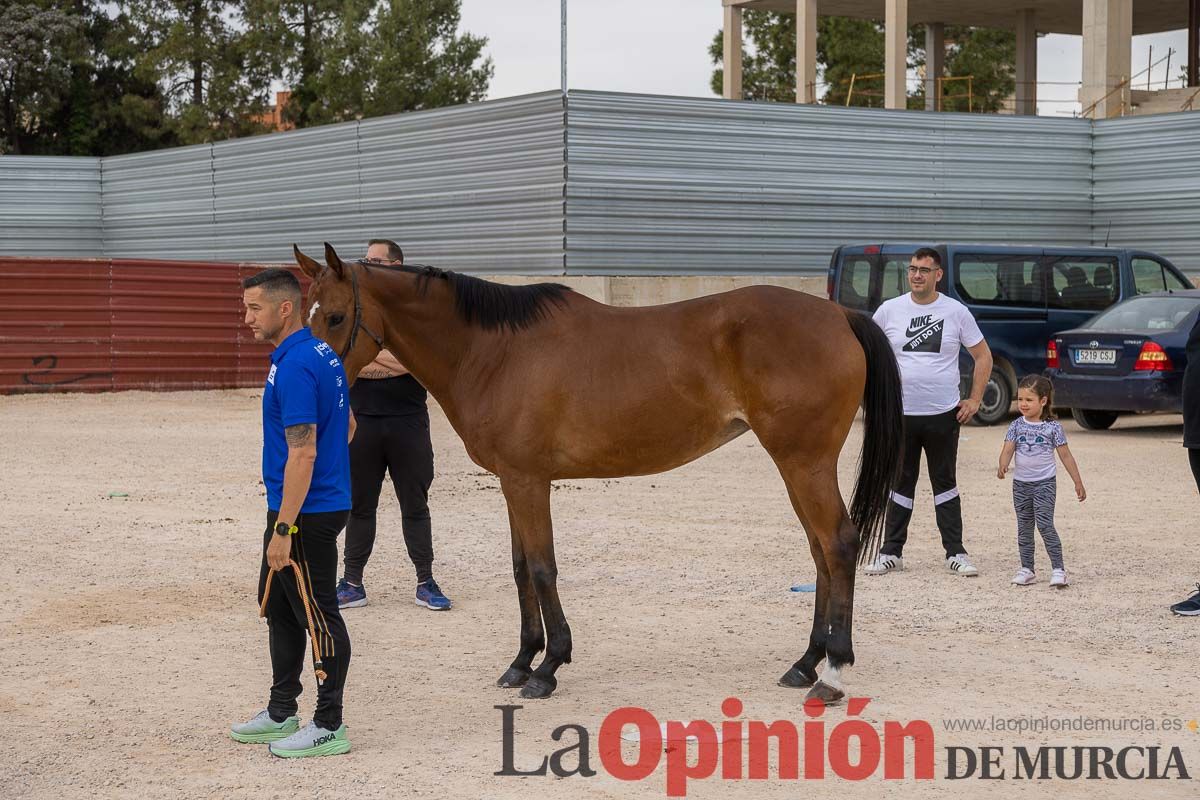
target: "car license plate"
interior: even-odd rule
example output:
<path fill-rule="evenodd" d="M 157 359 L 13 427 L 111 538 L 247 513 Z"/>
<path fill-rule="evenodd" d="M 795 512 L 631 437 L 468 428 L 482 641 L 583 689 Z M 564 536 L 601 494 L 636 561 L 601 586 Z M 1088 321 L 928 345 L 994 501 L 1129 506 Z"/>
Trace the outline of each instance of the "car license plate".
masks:
<path fill-rule="evenodd" d="M 1116 361 L 1116 349 L 1081 349 L 1076 351 L 1075 358 L 1076 364 L 1083 365 L 1115 365 Z"/>

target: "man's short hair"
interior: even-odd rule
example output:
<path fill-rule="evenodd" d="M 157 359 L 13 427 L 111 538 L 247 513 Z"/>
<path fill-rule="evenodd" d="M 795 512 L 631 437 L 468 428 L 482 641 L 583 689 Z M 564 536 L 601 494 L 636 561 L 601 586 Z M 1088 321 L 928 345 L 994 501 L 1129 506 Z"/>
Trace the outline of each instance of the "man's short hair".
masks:
<path fill-rule="evenodd" d="M 402 249 L 396 242 L 386 239 L 371 239 L 368 243 L 368 247 L 378 245 L 385 245 L 387 248 L 387 259 L 391 261 L 396 261 L 402 264 L 404 258 Z"/>
<path fill-rule="evenodd" d="M 269 268 L 243 280 L 242 285 L 244 290 L 255 287 L 261 287 L 266 295 L 275 301 L 291 300 L 295 303 L 299 302 L 302 296 L 301 286 L 297 277 L 285 268 Z"/>
<path fill-rule="evenodd" d="M 912 257 L 913 260 L 921 260 L 928 259 L 932 260 L 939 269 L 942 268 L 942 261 L 939 252 L 932 248 L 924 247 L 917 250 Z"/>

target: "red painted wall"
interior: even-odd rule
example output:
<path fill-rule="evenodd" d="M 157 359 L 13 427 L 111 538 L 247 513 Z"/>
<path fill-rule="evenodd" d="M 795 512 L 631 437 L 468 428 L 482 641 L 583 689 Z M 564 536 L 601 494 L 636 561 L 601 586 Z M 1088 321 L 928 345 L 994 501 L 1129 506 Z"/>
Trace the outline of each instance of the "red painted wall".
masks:
<path fill-rule="evenodd" d="M 269 265 L 153 260 L 0 258 L 0 393 L 74 391 L 211 389 L 261 386 L 265 375 L 271 346 L 255 342 L 243 322 L 241 280 Z"/>

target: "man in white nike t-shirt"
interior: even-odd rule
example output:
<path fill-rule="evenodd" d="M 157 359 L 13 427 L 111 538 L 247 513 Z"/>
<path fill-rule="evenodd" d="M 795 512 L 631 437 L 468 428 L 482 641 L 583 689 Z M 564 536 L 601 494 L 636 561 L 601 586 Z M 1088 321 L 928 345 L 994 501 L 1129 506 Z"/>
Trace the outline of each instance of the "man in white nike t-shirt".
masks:
<path fill-rule="evenodd" d="M 978 570 L 971 562 L 962 543 L 962 518 L 956 472 L 959 427 L 977 413 L 992 367 L 992 355 L 975 320 L 963 304 L 936 291 L 943 274 L 940 253 L 924 247 L 913 255 L 907 272 L 911 292 L 882 303 L 873 318 L 891 341 L 900 369 L 903 391 L 904 421 L 904 453 L 901 474 L 892 494 L 886 517 L 884 543 L 876 560 L 865 568 L 866 574 L 879 575 L 903 569 L 903 552 L 923 450 L 926 456 L 934 498 L 935 510 L 949 571 L 965 576 L 978 576 Z M 958 361 L 960 346 L 968 350 L 975 362 L 970 398 L 960 399 Z"/>

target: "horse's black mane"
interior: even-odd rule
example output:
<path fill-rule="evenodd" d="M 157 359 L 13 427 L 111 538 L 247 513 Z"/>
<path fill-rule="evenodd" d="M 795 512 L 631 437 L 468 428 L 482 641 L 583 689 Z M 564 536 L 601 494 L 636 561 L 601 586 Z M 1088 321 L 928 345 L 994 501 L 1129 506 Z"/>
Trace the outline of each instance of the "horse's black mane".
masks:
<path fill-rule="evenodd" d="M 565 285 L 554 283 L 542 283 L 514 286 L 504 285 L 468 275 L 425 265 L 405 265 L 401 267 L 386 267 L 414 273 L 418 276 L 418 290 L 424 293 L 430 280 L 443 279 L 449 283 L 455 295 L 457 312 L 467 323 L 486 329 L 496 329 L 506 327 L 514 333 L 527 328 L 553 313 L 553 306 L 563 307 L 566 303 L 566 294 L 574 291 Z"/>

